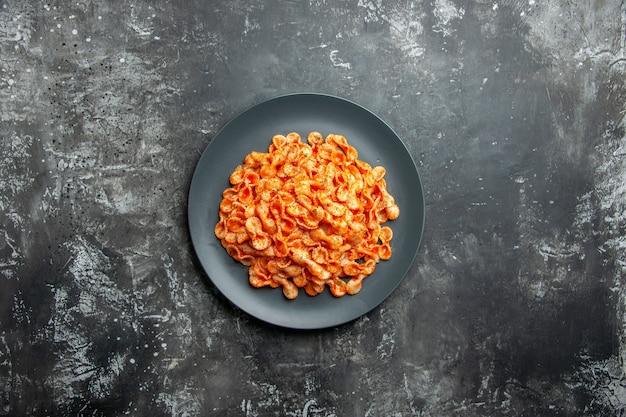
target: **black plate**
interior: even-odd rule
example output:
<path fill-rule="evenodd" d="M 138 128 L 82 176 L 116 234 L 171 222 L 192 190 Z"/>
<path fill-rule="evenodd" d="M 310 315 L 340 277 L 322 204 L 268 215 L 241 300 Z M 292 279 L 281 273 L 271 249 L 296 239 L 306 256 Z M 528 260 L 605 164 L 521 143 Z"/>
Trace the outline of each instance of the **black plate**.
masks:
<path fill-rule="evenodd" d="M 354 103 L 337 97 L 319 94 L 293 94 L 273 98 L 252 107 L 240 114 L 223 127 L 211 142 L 199 160 L 190 186 L 188 216 L 191 238 L 199 260 L 212 282 L 236 306 L 258 319 L 280 326 L 297 329 L 319 329 L 346 323 L 370 311 L 388 297 L 404 278 L 415 258 L 423 232 L 425 213 L 422 185 L 414 162 L 404 144 L 389 126 L 373 113 Z M 214 234 L 223 190 L 229 187 L 229 177 L 235 167 L 243 163 L 243 158 L 252 151 L 266 152 L 274 134 L 300 133 L 304 141 L 310 131 L 318 131 L 324 136 L 331 133 L 341 134 L 357 149 L 360 159 L 374 166 L 381 165 L 386 168 L 387 187 L 402 212 L 397 220 L 388 222 L 394 233 L 392 244 L 393 254 L 390 260 L 380 262 L 374 273 L 365 279 L 361 290 L 357 295 L 334 298 L 327 289 L 316 297 L 310 297 L 301 290 L 297 300 L 285 300 L 280 288 L 252 288 L 248 281 L 248 268 L 233 260 L 226 252 Z"/>

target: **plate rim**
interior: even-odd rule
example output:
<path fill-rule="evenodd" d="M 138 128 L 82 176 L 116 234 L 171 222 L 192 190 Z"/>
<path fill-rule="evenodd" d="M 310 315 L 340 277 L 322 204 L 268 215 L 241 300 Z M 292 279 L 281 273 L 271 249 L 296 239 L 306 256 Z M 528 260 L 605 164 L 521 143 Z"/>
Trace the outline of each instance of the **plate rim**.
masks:
<path fill-rule="evenodd" d="M 213 136 L 203 151 L 194 168 L 188 190 L 187 207 L 187 222 L 194 254 L 201 266 L 205 276 L 220 293 L 231 304 L 251 317 L 269 324 L 284 328 L 298 330 L 318 330 L 342 325 L 353 321 L 370 312 L 385 301 L 398 287 L 405 279 L 415 262 L 424 234 L 426 218 L 426 205 L 422 180 L 415 162 L 406 144 L 391 126 L 374 112 L 352 100 L 335 95 L 325 93 L 307 92 L 293 92 L 274 96 L 257 102 L 240 111 L 230 118 Z M 225 131 L 247 113 L 261 106 L 266 106 L 275 101 L 307 97 L 334 100 L 348 106 L 352 106 L 363 112 L 387 129 L 398 144 L 402 146 L 404 152 L 409 159 L 417 180 L 416 184 L 420 202 L 419 208 L 421 215 L 419 221 L 419 234 L 416 238 L 415 249 L 396 283 L 388 288 L 384 297 L 374 303 L 366 303 L 367 307 L 356 315 L 329 323 L 314 325 L 296 325 L 287 321 L 261 317 L 238 303 L 232 297 L 225 293 L 215 278 L 211 276 L 210 269 L 205 263 L 205 257 L 201 255 L 198 246 L 199 237 L 192 227 L 192 208 L 193 191 L 199 179 L 197 175 L 201 168 L 202 162 L 211 151 L 213 145 L 218 142 Z M 346 295 L 345 297 L 358 297 L 358 294 L 353 296 Z"/>

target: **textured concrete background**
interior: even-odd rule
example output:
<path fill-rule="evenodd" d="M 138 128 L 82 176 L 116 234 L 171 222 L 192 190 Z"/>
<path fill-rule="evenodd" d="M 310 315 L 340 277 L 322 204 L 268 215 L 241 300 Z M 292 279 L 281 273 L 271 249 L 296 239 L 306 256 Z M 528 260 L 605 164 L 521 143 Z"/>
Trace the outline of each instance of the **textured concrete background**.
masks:
<path fill-rule="evenodd" d="M 343 416 L 606 416 L 626 413 L 626 275 L 626 6 L 623 1 L 499 0 L 461 1 L 457 0 L 125 1 L 0 1 L 0 415 Z M 381 305 L 355 321 L 336 328 L 307 332 L 289 331 L 266 325 L 237 310 L 216 291 L 196 261 L 187 230 L 186 207 L 188 187 L 197 160 L 219 128 L 242 109 L 279 94 L 302 91 L 331 93 L 356 101 L 384 118 L 404 140 L 421 172 L 427 203 L 427 228 L 416 262 L 399 288 Z"/>

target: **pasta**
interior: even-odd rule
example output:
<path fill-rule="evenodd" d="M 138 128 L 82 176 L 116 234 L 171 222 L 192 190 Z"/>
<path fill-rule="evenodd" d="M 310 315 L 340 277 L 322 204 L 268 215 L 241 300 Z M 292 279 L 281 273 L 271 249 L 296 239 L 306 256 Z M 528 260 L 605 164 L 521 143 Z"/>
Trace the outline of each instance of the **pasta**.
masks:
<path fill-rule="evenodd" d="M 386 221 L 397 219 L 401 211 L 388 191 L 384 177 L 386 170 L 380 166 L 373 167 L 358 159 L 357 150 L 349 144 L 344 136 L 330 133 L 325 139 L 319 132 L 311 132 L 304 144 L 299 134 L 275 135 L 267 153 L 253 151 L 244 158 L 243 164 L 236 167 L 229 178 L 231 186 L 225 190 L 219 208 L 219 220 L 215 227 L 215 234 L 231 257 L 249 267 L 249 282 L 254 287 L 281 288 L 286 299 L 296 299 L 301 287 L 310 297 L 319 294 L 328 286 L 333 296 L 353 295 L 360 291 L 363 279 L 372 274 L 380 260 L 388 260 L 392 255 L 391 241 L 393 236 L 392 228 L 383 225 Z"/>

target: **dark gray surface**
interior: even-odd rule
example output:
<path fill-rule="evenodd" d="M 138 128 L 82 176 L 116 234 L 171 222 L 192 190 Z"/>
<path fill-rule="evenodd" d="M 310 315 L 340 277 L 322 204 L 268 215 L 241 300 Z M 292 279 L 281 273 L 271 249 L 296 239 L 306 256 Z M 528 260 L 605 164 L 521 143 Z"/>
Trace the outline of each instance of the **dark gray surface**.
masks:
<path fill-rule="evenodd" d="M 14 0 L 0 2 L 0 342 L 0 413 L 7 415 L 93 415 L 484 416 L 598 416 L 623 414 L 626 402 L 625 372 L 626 156 L 625 133 L 626 7 L 622 1 L 572 2 L 550 1 L 298 1 L 26 2 Z M 275 95 L 302 91 L 329 93 L 355 101 L 382 117 L 405 141 L 424 181 L 428 221 L 419 255 L 405 280 L 384 303 L 357 321 L 324 331 L 296 332 L 265 325 L 232 307 L 207 280 L 191 248 L 185 207 L 189 182 L 200 155 L 220 127 L 243 109 Z"/>

